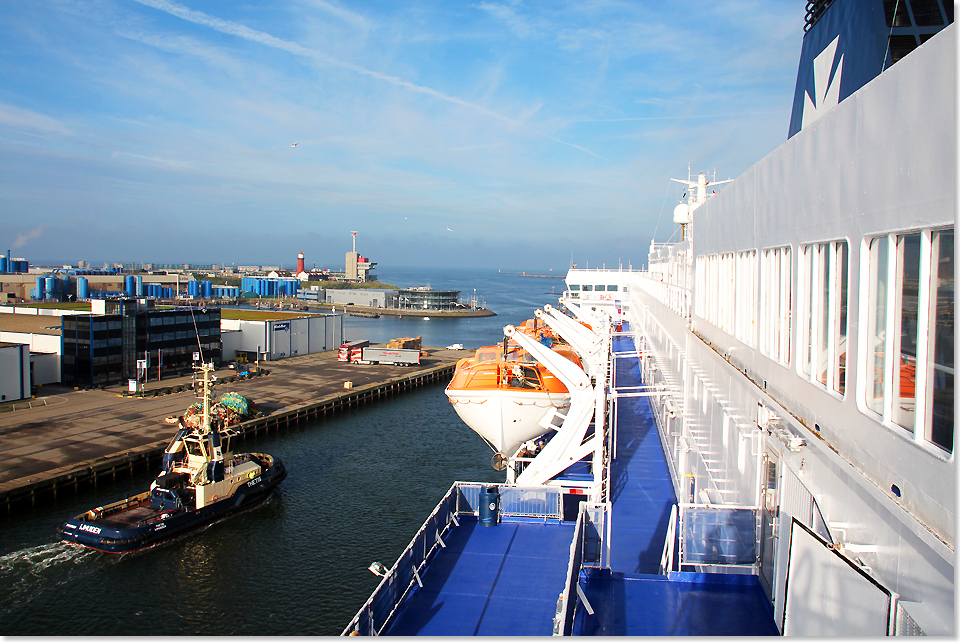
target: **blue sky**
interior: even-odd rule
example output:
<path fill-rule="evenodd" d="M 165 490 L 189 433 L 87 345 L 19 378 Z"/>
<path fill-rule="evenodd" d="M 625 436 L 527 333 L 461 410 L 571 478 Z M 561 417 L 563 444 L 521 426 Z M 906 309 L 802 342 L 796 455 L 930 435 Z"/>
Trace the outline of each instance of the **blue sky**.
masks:
<path fill-rule="evenodd" d="M 644 263 L 651 236 L 662 242 L 673 234 L 672 211 L 681 194 L 668 179 L 715 168 L 718 178 L 735 177 L 785 141 L 802 37 L 803 3 L 771 0 L 715 2 L 521 1 L 336 2 L 325 0 L 214 2 L 195 0 L 64 0 L 44 2 L 0 1 L 0 219 L 6 248 L 34 263 L 88 260 L 293 265 L 300 250 L 309 265 L 340 266 L 356 229 L 359 253 L 385 265 L 493 267 L 505 269 L 564 270 L 571 260 L 592 267 Z"/>

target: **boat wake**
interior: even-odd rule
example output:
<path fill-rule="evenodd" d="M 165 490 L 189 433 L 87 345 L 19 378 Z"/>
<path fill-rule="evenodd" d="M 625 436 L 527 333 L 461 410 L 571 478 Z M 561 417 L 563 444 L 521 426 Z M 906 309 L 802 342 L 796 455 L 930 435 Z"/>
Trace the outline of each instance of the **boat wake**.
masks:
<path fill-rule="evenodd" d="M 40 588 L 54 577 L 63 577 L 62 568 L 80 565 L 87 558 L 94 556 L 97 552 L 59 541 L 27 548 L 0 556 L 0 619 L 9 612 L 20 607 L 29 602 L 36 596 Z"/>
<path fill-rule="evenodd" d="M 14 574 L 21 577 L 25 574 L 41 575 L 49 568 L 68 563 L 74 563 L 94 553 L 94 551 L 60 541 L 27 548 L 0 557 L 0 579 Z"/>

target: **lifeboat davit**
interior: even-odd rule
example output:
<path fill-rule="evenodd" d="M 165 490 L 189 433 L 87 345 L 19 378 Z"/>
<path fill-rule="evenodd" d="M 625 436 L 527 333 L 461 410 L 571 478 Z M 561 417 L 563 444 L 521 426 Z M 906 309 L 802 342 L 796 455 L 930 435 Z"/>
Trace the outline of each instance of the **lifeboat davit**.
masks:
<path fill-rule="evenodd" d="M 508 341 L 502 345 L 481 347 L 473 356 L 459 361 L 452 379 L 445 392 L 461 419 L 476 432 L 504 459 L 510 456 L 525 442 L 549 431 L 540 423 L 553 409 L 563 413 L 570 407 L 570 395 L 565 385 L 543 364 L 516 343 Z M 519 330 L 536 337 L 556 352 L 582 368 L 579 356 L 568 344 L 558 342 L 545 327 L 536 329 L 520 326 Z"/>

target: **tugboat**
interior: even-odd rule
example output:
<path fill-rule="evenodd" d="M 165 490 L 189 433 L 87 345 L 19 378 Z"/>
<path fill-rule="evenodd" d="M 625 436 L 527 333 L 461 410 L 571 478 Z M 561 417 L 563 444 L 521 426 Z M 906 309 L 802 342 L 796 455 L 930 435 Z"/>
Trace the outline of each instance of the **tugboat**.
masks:
<path fill-rule="evenodd" d="M 210 400 L 211 374 L 215 366 L 201 363 L 203 390 L 203 417 L 196 428 L 187 427 L 182 417 L 177 417 L 178 431 L 163 454 L 161 474 L 151 483 L 149 491 L 123 500 L 89 510 L 70 519 L 57 529 L 63 540 L 105 552 L 120 553 L 146 548 L 259 503 L 287 476 L 281 459 L 264 453 L 231 453 L 230 440 L 239 434 L 233 429 L 211 426 Z"/>

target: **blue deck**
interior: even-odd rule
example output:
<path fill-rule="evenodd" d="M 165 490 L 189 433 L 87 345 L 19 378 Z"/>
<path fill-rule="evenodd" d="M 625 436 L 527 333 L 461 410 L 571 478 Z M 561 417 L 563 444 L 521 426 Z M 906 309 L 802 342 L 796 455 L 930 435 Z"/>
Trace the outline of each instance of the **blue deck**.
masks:
<path fill-rule="evenodd" d="M 423 588 L 419 588 L 404 602 L 385 635 L 436 635 L 451 636 L 474 635 L 527 635 L 548 636 L 552 634 L 557 599 L 564 586 L 571 544 L 575 528 L 574 523 L 516 521 L 504 521 L 493 527 L 480 526 L 475 518 L 460 518 L 461 526 L 451 530 L 444 542 L 448 545 L 437 554 L 422 577 Z"/>
<path fill-rule="evenodd" d="M 617 456 L 611 469 L 612 501 L 610 570 L 581 572 L 580 584 L 596 613 L 592 616 L 579 608 L 572 632 L 576 635 L 778 635 L 771 607 L 755 576 L 687 573 L 658 574 L 671 508 L 677 502 L 655 423 L 645 397 L 621 397 L 616 402 Z M 506 520 L 493 527 L 481 527 L 475 518 L 462 517 L 422 576 L 423 586 L 409 594 L 384 633 L 391 635 L 534 635 L 551 636 L 557 600 L 564 586 L 574 522 Z M 619 357 L 615 363 L 615 387 L 628 389 L 640 385 L 637 357 Z M 633 350 L 633 341 L 615 338 L 614 352 Z"/>
<path fill-rule="evenodd" d="M 579 611 L 573 629 L 574 635 L 732 635 L 779 635 L 770 605 L 755 576 L 687 573 L 672 573 L 669 577 L 658 574 L 671 510 L 676 498 L 655 423 L 645 397 L 621 397 L 616 402 L 617 456 L 610 471 L 613 483 L 610 570 L 597 573 L 582 573 L 580 583 L 595 612 L 593 617 Z M 618 357 L 615 363 L 614 387 L 628 389 L 641 385 L 637 357 Z M 632 338 L 614 339 L 613 351 L 618 353 L 634 350 Z"/>
<path fill-rule="evenodd" d="M 688 573 L 674 573 L 670 576 L 615 573 L 605 571 L 591 577 L 581 577 L 581 585 L 595 612 L 593 617 L 582 610 L 578 612 L 573 631 L 575 635 L 644 636 L 687 635 L 704 636 L 778 636 L 779 632 L 773 620 L 772 609 L 755 576 Z"/>

